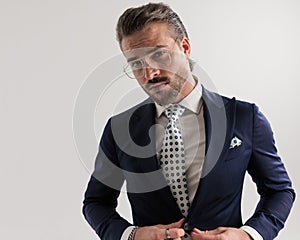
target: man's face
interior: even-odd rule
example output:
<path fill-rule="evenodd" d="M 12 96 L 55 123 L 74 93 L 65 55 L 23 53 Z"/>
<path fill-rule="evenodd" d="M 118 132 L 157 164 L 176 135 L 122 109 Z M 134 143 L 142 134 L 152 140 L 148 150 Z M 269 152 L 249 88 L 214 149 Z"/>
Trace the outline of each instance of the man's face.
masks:
<path fill-rule="evenodd" d="M 188 61 L 190 50 L 190 46 L 187 38 L 175 40 L 170 29 L 166 23 L 150 23 L 141 30 L 123 38 L 121 45 L 122 50 L 128 62 L 127 70 L 136 78 L 138 82 L 148 95 L 153 98 L 153 100 L 162 105 L 178 102 L 188 94 L 191 83 L 187 80 L 192 77 Z"/>

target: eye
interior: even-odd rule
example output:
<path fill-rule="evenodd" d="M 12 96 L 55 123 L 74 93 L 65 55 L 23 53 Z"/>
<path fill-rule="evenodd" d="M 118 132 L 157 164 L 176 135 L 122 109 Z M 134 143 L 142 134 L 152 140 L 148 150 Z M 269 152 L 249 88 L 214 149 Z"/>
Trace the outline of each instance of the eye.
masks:
<path fill-rule="evenodd" d="M 158 51 L 157 51 L 152 55 L 154 58 L 158 58 L 162 57 L 168 53 L 167 50 L 163 49 Z"/>
<path fill-rule="evenodd" d="M 137 60 L 129 62 L 130 67 L 134 70 L 139 70 L 143 68 L 143 64 L 142 60 Z"/>
<path fill-rule="evenodd" d="M 163 63 L 168 61 L 169 60 L 169 56 L 170 56 L 168 51 L 165 49 L 161 49 L 157 51 L 152 54 L 151 59 L 156 62 Z"/>

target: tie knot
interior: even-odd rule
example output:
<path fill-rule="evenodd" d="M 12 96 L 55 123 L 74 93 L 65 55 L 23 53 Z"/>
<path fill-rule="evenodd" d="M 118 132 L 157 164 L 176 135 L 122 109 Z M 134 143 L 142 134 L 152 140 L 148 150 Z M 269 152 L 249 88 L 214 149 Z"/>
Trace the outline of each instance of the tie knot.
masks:
<path fill-rule="evenodd" d="M 179 118 L 183 113 L 185 109 L 185 108 L 177 104 L 173 105 L 172 105 L 165 110 L 165 113 L 167 117 L 169 120 L 170 121 L 174 122 L 178 120 Z"/>

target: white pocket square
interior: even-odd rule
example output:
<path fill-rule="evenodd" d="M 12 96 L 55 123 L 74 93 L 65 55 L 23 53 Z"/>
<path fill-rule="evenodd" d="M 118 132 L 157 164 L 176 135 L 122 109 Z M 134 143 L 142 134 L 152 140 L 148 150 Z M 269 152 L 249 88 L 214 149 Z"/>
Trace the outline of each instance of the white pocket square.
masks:
<path fill-rule="evenodd" d="M 241 140 L 235 136 L 236 137 L 232 138 L 230 145 L 230 148 L 228 149 L 230 149 L 240 146 L 242 144 L 242 140 Z"/>

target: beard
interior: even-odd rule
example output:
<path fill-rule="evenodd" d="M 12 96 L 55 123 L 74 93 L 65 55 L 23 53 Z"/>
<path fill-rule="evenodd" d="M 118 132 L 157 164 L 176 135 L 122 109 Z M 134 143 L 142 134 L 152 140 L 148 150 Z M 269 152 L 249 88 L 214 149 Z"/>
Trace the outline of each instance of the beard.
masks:
<path fill-rule="evenodd" d="M 183 84 L 185 83 L 186 79 L 179 76 L 179 75 L 175 74 L 173 78 L 167 77 L 160 77 L 154 78 L 150 80 L 143 86 L 142 86 L 144 90 L 154 101 L 160 105 L 166 105 L 170 104 L 175 103 L 177 99 L 182 99 L 180 98 L 180 94 Z M 155 86 L 160 85 L 162 86 L 157 87 Z"/>

